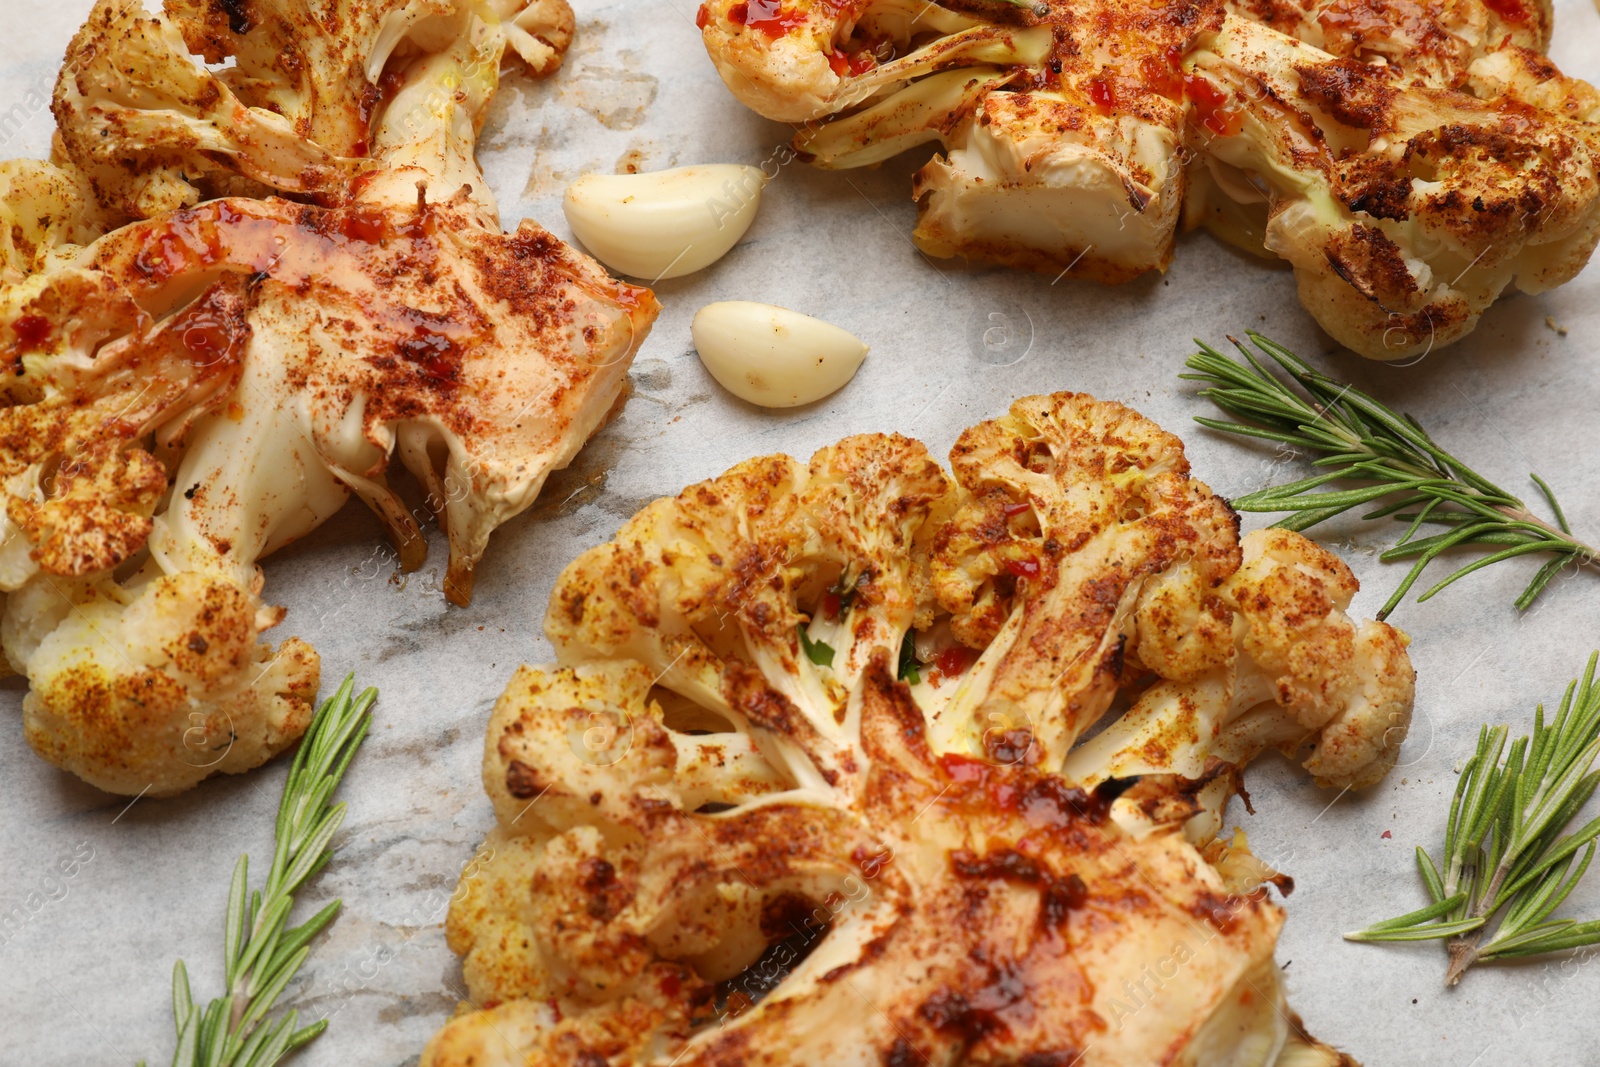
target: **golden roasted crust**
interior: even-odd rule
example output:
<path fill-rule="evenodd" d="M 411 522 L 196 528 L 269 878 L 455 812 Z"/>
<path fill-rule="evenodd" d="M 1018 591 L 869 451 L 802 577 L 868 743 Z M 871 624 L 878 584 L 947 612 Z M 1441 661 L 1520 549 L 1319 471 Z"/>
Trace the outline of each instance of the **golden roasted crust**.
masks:
<path fill-rule="evenodd" d="M 552 594 L 545 627 L 563 666 L 519 669 L 495 707 L 484 744 L 483 780 L 499 823 L 467 875 L 447 925 L 474 999 L 423 1052 L 427 1067 L 674 1061 L 683 1064 L 873 1062 L 1195 1064 L 1237 1047 L 1265 1055 L 1287 1041 L 1335 1063 L 1338 1055 L 1290 1033 L 1271 951 L 1284 916 L 1262 886 L 1290 881 L 1215 837 L 1241 766 L 1267 747 L 1315 747 L 1306 765 L 1333 784 L 1372 780 L 1390 765 L 1410 712 L 1409 663 L 1380 623 L 1358 632 L 1342 612 L 1354 585 L 1343 564 L 1296 533 L 1238 536 L 1237 515 L 1191 475 L 1180 441 L 1125 406 L 1064 392 L 1020 399 L 1006 416 L 968 429 L 952 450 L 952 479 L 913 440 L 861 434 L 819 451 L 809 463 L 764 456 L 648 506 L 564 571 Z M 1076 750 L 1073 743 L 1106 713 L 1120 687 L 1154 720 L 1136 754 L 1160 762 L 1125 800 L 1104 767 L 1073 767 L 1069 756 L 1118 733 L 1122 719 Z M 1164 966 L 1159 1011 L 1128 992 Z M 618 1046 L 619 1022 L 646 1027 Z"/>
<path fill-rule="evenodd" d="M 170 0 L 158 16 L 137 0 L 98 0 L 69 49 L 51 102 L 58 124 L 53 164 L 11 163 L 0 174 L 0 567 L 0 589 L 8 593 L 0 630 L 8 662 L 29 675 L 28 740 L 43 755 L 107 790 L 176 792 L 217 771 L 243 771 L 278 752 L 303 730 L 318 677 L 315 652 L 293 638 L 272 652 L 255 641 L 285 613 L 260 602 L 259 559 L 321 524 L 355 492 L 386 524 L 403 569 L 419 567 L 427 550 L 420 524 L 434 516 L 451 542 L 444 593 L 464 605 L 491 532 L 531 503 L 550 471 L 565 466 L 620 401 L 628 364 L 660 309 L 648 290 L 622 284 L 530 221 L 506 235 L 475 158 L 475 143 L 509 49 L 540 75 L 558 67 L 574 26 L 565 0 L 339 0 L 310 7 L 290 0 Z M 423 483 L 424 504 L 405 501 L 387 480 L 395 457 Z M 209 605 L 192 628 L 190 601 Z"/>
<path fill-rule="evenodd" d="M 70 616 L 45 638 L 26 665 L 32 686 L 23 704 L 25 738 L 38 755 L 110 792 L 174 796 L 214 773 L 239 773 L 259 765 L 293 743 L 309 725 L 320 677 L 319 657 L 309 645 L 292 637 L 275 649 L 257 641 L 264 626 L 258 597 L 231 584 L 183 574 L 156 579 L 132 598 L 106 585 L 74 592 Z"/>
<path fill-rule="evenodd" d="M 1543 54 L 1554 25 L 1549 0 L 1159 0 L 1080 0 L 1038 6 L 889 0 L 706 0 L 698 17 L 705 45 L 734 95 L 766 116 L 805 125 L 794 142 L 802 157 L 828 168 L 866 166 L 930 140 L 944 149 L 917 172 L 911 192 L 919 207 L 914 240 L 923 251 L 1116 284 L 1169 265 L 1180 217 L 1256 254 L 1281 256 L 1295 266 L 1302 302 L 1333 336 L 1368 357 L 1399 360 L 1463 337 L 1509 284 L 1536 293 L 1574 278 L 1600 241 L 1600 92 L 1559 72 Z"/>

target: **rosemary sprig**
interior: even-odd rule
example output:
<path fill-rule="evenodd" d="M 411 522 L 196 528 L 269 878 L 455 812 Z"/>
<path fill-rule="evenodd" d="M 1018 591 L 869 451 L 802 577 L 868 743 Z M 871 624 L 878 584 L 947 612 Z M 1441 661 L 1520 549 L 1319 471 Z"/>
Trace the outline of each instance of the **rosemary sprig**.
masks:
<path fill-rule="evenodd" d="M 1538 706 L 1532 735 L 1517 739 L 1506 752 L 1507 726 L 1482 727 L 1475 755 L 1462 768 L 1448 819 L 1443 854 L 1443 875 L 1425 849 L 1417 848 L 1417 866 L 1432 902 L 1428 907 L 1344 936 L 1357 941 L 1406 941 L 1448 938 L 1447 984 L 1454 985 L 1473 963 L 1533 955 L 1600 943 L 1600 922 L 1550 918 L 1588 869 L 1600 837 L 1600 817 L 1570 833 L 1565 831 L 1600 784 L 1600 772 L 1591 768 L 1600 752 L 1600 685 L 1595 684 L 1598 653 L 1590 659 L 1582 679 L 1569 685 L 1554 721 L 1546 722 L 1543 705 Z M 1490 921 L 1500 916 L 1491 933 Z"/>
<path fill-rule="evenodd" d="M 1409 523 L 1397 544 L 1381 554 L 1382 560 L 1415 560 L 1407 575 L 1376 617 L 1384 619 L 1398 606 L 1429 564 L 1449 549 L 1464 545 L 1481 546 L 1487 553 L 1455 570 L 1416 599 L 1423 602 L 1460 578 L 1499 561 L 1530 554 L 1548 557 L 1514 604 L 1525 610 L 1566 565 L 1594 566 L 1597 549 L 1573 536 L 1551 488 L 1537 474 L 1530 475 L 1554 513 L 1554 525 L 1533 514 L 1523 501 L 1485 479 L 1436 444 L 1414 418 L 1397 413 L 1365 393 L 1321 374 L 1278 344 L 1254 332 L 1249 339 L 1299 386 L 1304 395 L 1267 368 L 1242 342 L 1229 338 L 1246 360 L 1241 363 L 1208 346 L 1186 362 L 1196 373 L 1180 376 L 1209 384 L 1198 393 L 1247 423 L 1197 418 L 1198 423 L 1224 432 L 1279 442 L 1316 457 L 1312 464 L 1327 470 L 1314 476 L 1255 492 L 1231 501 L 1241 511 L 1291 513 L 1274 525 L 1301 531 L 1354 508 L 1380 504 L 1360 517 L 1368 521 L 1389 517 Z M 1334 481 L 1366 483 L 1355 488 L 1322 490 Z M 1424 526 L 1444 527 L 1443 532 L 1420 537 Z"/>
<path fill-rule="evenodd" d="M 291 1010 L 275 1022 L 264 1017 L 309 954 L 309 941 L 333 919 L 341 904 L 336 899 L 299 926 L 284 929 L 297 889 L 332 858 L 329 843 L 344 819 L 345 803 L 328 804 L 370 724 L 369 710 L 378 695 L 372 688 L 354 697 L 353 675 L 318 709 L 291 765 L 277 817 L 275 850 L 264 887 L 246 894 L 249 855 L 241 855 L 234 870 L 227 911 L 224 951 L 226 994 L 202 1008 L 193 1001 L 185 965 L 180 959 L 174 967 L 172 996 L 177 1043 L 173 1067 L 269 1067 L 289 1052 L 311 1041 L 327 1027 L 327 1019 L 297 1029 L 297 1011 Z"/>

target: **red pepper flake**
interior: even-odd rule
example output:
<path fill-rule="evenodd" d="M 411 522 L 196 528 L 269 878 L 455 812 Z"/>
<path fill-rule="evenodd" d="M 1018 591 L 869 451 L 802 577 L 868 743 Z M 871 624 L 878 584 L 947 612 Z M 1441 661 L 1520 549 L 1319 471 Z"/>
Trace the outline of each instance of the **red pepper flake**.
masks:
<path fill-rule="evenodd" d="M 558 1002 L 556 998 L 552 997 L 547 1000 L 547 1004 L 554 1016 L 554 1021 L 558 1023 L 562 1022 L 564 1017 Z M 484 1008 L 488 1008 L 487 1003 Z"/>
<path fill-rule="evenodd" d="M 681 978 L 675 974 L 668 974 L 661 979 L 660 988 L 663 995 L 669 998 L 677 998 L 681 991 Z"/>
<path fill-rule="evenodd" d="M 1392 839 L 1392 831 L 1386 830 L 1380 835 L 1381 839 Z"/>
<path fill-rule="evenodd" d="M 1529 13 L 1525 5 L 1519 0 L 1485 0 L 1486 6 L 1506 21 L 1514 23 L 1522 23 L 1528 21 Z"/>
<path fill-rule="evenodd" d="M 1098 111 L 1105 115 L 1111 113 L 1115 106 L 1115 88 L 1107 79 L 1098 76 L 1091 79 L 1088 83 L 1088 95 Z"/>
<path fill-rule="evenodd" d="M 1140 70 L 1143 82 L 1152 92 L 1174 101 L 1181 101 L 1183 97 L 1183 83 L 1179 70 L 1182 51 L 1176 48 L 1170 48 L 1164 56 L 1148 55 L 1140 60 Z"/>
<path fill-rule="evenodd" d="M 1205 77 L 1195 74 L 1185 74 L 1183 79 L 1186 97 L 1193 103 L 1197 115 L 1206 129 L 1220 136 L 1236 135 L 1242 127 L 1242 120 L 1237 114 L 1223 106 L 1231 99 L 1228 94 L 1214 85 Z"/>
<path fill-rule="evenodd" d="M 42 315 L 28 314 L 17 319 L 13 325 L 13 329 L 19 344 L 28 349 L 39 349 L 51 334 L 51 325 L 49 320 Z"/>
<path fill-rule="evenodd" d="M 222 353 L 226 350 L 228 341 L 225 332 L 217 325 L 208 323 L 192 326 L 185 330 L 182 336 L 182 343 L 194 361 L 201 365 L 208 365 L 221 357 Z"/>
<path fill-rule="evenodd" d="M 939 652 L 935 658 L 935 668 L 947 676 L 957 675 L 976 662 L 977 652 L 962 645 L 953 645 Z"/>
<path fill-rule="evenodd" d="M 869 51 L 864 49 L 851 54 L 835 52 L 829 53 L 827 57 L 830 67 L 836 75 L 842 78 L 848 75 L 860 75 L 873 69 L 877 64 L 876 57 Z"/>
<path fill-rule="evenodd" d="M 1037 578 L 1041 572 L 1040 562 L 1035 558 L 1029 557 L 1028 558 L 1008 560 L 1005 565 L 1008 573 L 1015 577 L 1024 578 Z"/>
<path fill-rule="evenodd" d="M 370 209 L 357 208 L 347 213 L 341 223 L 340 231 L 347 239 L 367 244 L 379 244 L 385 238 L 387 227 L 383 213 Z"/>
<path fill-rule="evenodd" d="M 728 17 L 731 22 L 761 31 L 774 38 L 782 37 L 795 27 L 806 24 L 806 16 L 799 11 L 783 12 L 780 0 L 749 0 L 733 6 L 729 11 Z"/>
<path fill-rule="evenodd" d="M 396 344 L 399 355 L 417 368 L 425 379 L 451 387 L 457 383 L 461 368 L 461 357 L 453 340 L 447 336 L 419 326 L 414 331 L 412 337 L 399 339 Z"/>
<path fill-rule="evenodd" d="M 164 281 L 185 268 L 189 263 L 188 247 L 180 237 L 169 230 L 157 234 L 135 257 L 134 266 L 139 273 L 155 282 Z"/>
<path fill-rule="evenodd" d="M 975 758 L 953 753 L 947 753 L 939 758 L 941 767 L 951 780 L 959 784 L 970 784 L 981 781 L 985 778 L 988 769 L 985 763 Z"/>
<path fill-rule="evenodd" d="M 824 617 L 831 620 L 839 618 L 842 608 L 842 600 L 839 594 L 830 591 L 824 597 L 822 607 Z"/>
<path fill-rule="evenodd" d="M 1007 503 L 1002 510 L 1005 517 L 1010 518 L 1028 512 L 1031 508 L 1031 503 L 1027 502 Z"/>
<path fill-rule="evenodd" d="M 433 236 L 436 230 L 436 224 L 433 211 L 425 209 L 419 209 L 418 213 L 392 225 L 389 230 L 393 235 L 410 240 L 420 241 Z"/>
<path fill-rule="evenodd" d="M 703 30 L 710 22 L 710 13 L 707 5 L 702 3 L 697 10 L 695 18 L 695 23 L 698 28 Z"/>
<path fill-rule="evenodd" d="M 1007 811 L 1015 810 L 1019 805 L 1023 795 L 1022 790 L 1015 785 L 1008 782 L 1000 781 L 993 784 L 990 790 L 990 797 L 996 806 Z"/>

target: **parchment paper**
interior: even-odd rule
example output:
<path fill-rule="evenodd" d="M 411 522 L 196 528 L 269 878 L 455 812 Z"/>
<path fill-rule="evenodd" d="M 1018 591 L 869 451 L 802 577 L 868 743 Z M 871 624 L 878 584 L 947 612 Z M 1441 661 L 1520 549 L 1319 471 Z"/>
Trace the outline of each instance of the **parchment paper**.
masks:
<path fill-rule="evenodd" d="M 448 893 L 493 818 L 478 781 L 485 716 L 514 666 L 550 658 L 540 623 L 554 576 L 582 549 L 607 539 L 638 506 L 753 455 L 782 450 L 801 457 L 849 432 L 902 431 L 944 455 L 960 430 L 1029 393 L 1072 388 L 1127 402 L 1185 437 L 1197 473 L 1230 497 L 1297 474 L 1273 455 L 1213 436 L 1188 420 L 1209 410 L 1176 378 L 1194 335 L 1214 342 L 1254 326 L 1424 421 L 1441 440 L 1486 475 L 1532 498 L 1531 469 L 1555 485 L 1575 527 L 1599 536 L 1600 265 L 1552 295 L 1503 299 L 1469 340 L 1402 369 L 1340 353 L 1296 303 L 1290 274 L 1230 252 L 1204 234 L 1183 239 L 1171 272 L 1115 289 L 925 260 L 910 244 L 912 155 L 874 171 L 828 174 L 783 164 L 745 241 L 712 270 L 656 287 L 665 310 L 635 363 L 633 399 L 527 515 L 495 534 L 470 609 L 447 608 L 438 589 L 445 552 L 439 538 L 423 571 L 398 577 L 375 522 L 354 502 L 323 530 L 267 562 L 267 597 L 290 608 L 274 639 L 298 633 L 320 649 L 328 683 L 350 671 L 383 689 L 374 730 L 342 787 L 350 812 L 332 864 L 303 894 L 300 913 L 338 895 L 345 909 L 283 1001 L 333 1025 L 299 1060 L 307 1066 L 410 1064 L 465 990 L 441 928 Z M 1296 878 L 1278 958 L 1307 1028 L 1370 1065 L 1600 1063 L 1600 966 L 1584 958 L 1474 970 L 1459 989 L 1444 990 L 1442 948 L 1354 946 L 1338 934 L 1424 904 L 1411 857 L 1417 843 L 1437 850 L 1456 771 L 1485 719 L 1527 730 L 1535 701 L 1554 702 L 1600 640 L 1600 573 L 1558 580 L 1533 610 L 1518 617 L 1510 603 L 1537 563 L 1519 560 L 1482 572 L 1425 605 L 1407 604 L 1392 619 L 1411 633 L 1420 682 L 1415 726 L 1395 773 L 1364 795 L 1326 793 L 1277 758 L 1263 758 L 1247 779 L 1257 814 L 1233 813 L 1262 857 Z M 110 797 L 39 761 L 22 741 L 19 680 L 0 688 L 0 913 L 24 918 L 0 929 L 0 1064 L 166 1063 L 173 1045 L 168 988 L 173 959 L 186 959 L 198 998 L 219 992 L 221 924 L 232 863 L 246 849 L 264 874 L 285 761 L 166 801 Z M 788 131 L 748 113 L 719 84 L 693 28 L 693 0 L 577 0 L 579 37 L 563 71 L 545 84 L 509 79 L 482 142 L 482 157 L 508 229 L 525 214 L 568 237 L 559 206 L 564 183 L 584 172 L 714 161 L 781 162 Z M 700 305 L 727 297 L 767 301 L 826 317 L 869 341 L 873 352 L 847 389 L 811 407 L 787 413 L 756 410 L 720 390 L 693 355 L 687 325 Z M 51 132 L 47 90 L 88 0 L 7 0 L 0 77 L 0 157 L 45 154 Z M 1600 81 L 1600 19 L 1588 0 L 1559 0 L 1554 57 L 1568 73 Z M 1370 617 L 1403 573 L 1374 559 L 1396 528 L 1328 530 L 1364 583 L 1354 612 Z M 1600 875 L 1569 900 L 1567 914 L 1600 918 Z"/>

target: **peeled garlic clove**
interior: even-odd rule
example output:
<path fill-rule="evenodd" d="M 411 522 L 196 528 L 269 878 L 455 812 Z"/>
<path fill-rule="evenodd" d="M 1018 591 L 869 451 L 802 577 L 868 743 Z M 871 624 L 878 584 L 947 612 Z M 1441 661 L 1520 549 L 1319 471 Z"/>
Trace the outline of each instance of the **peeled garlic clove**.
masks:
<path fill-rule="evenodd" d="M 690 331 L 702 363 L 719 383 L 740 398 L 760 406 L 777 408 L 804 405 L 830 395 L 850 381 L 867 355 L 868 346 L 852 334 L 830 323 L 780 307 L 748 301 L 725 301 L 704 306 L 695 316 Z"/>
<path fill-rule="evenodd" d="M 568 187 L 564 197 L 564 213 L 575 236 L 598 260 L 621 274 L 655 281 L 693 273 L 715 262 L 733 248 L 755 219 L 765 178 L 757 167 L 732 164 L 711 164 L 634 174 L 581 176 Z"/>

